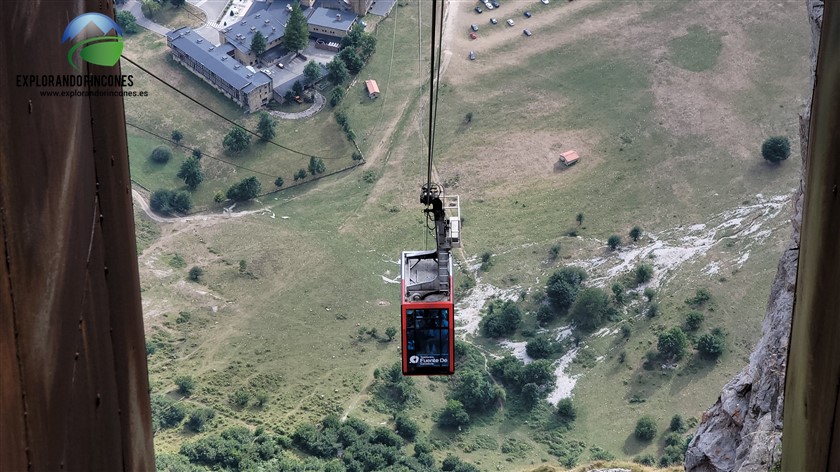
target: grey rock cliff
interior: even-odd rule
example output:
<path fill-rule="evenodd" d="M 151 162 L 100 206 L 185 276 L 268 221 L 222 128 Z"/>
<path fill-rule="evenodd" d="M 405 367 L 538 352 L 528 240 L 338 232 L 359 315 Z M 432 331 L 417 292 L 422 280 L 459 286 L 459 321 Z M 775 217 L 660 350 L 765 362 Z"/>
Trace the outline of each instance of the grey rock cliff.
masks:
<path fill-rule="evenodd" d="M 781 258 L 771 291 L 764 321 L 762 337 L 751 355 L 749 364 L 725 385 L 719 399 L 705 414 L 689 446 L 685 460 L 685 469 L 690 472 L 745 471 L 767 471 L 781 456 L 781 446 L 785 372 L 795 288 L 801 221 L 810 114 L 810 96 L 800 119 L 801 152 L 803 167 L 799 186 L 793 197 L 792 235 L 790 244 Z M 823 8 L 823 0 L 805 0 L 812 31 L 811 64 L 811 90 L 813 85 Z"/>

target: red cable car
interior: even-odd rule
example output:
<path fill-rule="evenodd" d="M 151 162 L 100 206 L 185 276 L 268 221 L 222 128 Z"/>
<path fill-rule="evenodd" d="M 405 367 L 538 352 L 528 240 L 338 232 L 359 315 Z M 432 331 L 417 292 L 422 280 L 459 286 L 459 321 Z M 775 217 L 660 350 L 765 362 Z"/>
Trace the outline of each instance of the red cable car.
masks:
<path fill-rule="evenodd" d="M 440 198 L 440 191 L 434 186 L 432 192 L 424 192 L 421 201 L 433 207 L 424 211 L 434 216 L 437 249 L 428 251 L 404 251 L 401 256 L 401 290 L 402 367 L 404 375 L 450 375 L 454 373 L 454 299 L 453 294 L 451 248 L 460 246 L 460 213 L 458 196 Z M 447 219 L 446 209 L 451 213 Z"/>

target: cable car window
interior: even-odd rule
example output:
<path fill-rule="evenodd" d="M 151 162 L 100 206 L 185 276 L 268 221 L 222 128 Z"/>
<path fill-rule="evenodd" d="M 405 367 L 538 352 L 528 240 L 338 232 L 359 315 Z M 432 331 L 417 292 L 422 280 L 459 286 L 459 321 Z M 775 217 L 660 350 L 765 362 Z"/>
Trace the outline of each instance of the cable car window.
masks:
<path fill-rule="evenodd" d="M 449 309 L 410 309 L 406 312 L 406 347 L 410 368 L 439 367 L 449 365 Z"/>

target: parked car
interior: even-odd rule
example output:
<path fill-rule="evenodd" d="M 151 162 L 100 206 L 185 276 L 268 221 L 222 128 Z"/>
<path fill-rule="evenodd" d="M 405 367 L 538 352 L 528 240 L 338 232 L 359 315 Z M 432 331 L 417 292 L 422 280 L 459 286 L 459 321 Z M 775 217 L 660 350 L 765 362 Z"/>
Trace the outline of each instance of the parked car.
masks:
<path fill-rule="evenodd" d="M 475 55 L 474 51 L 470 51 L 469 54 L 469 59 L 471 60 L 475 60 Z"/>
<path fill-rule="evenodd" d="M 483 11 L 481 7 L 475 7 L 475 11 L 479 14 L 481 14 Z"/>
<path fill-rule="evenodd" d="M 523 34 L 526 36 L 530 37 L 532 34 L 530 30 L 526 29 L 524 31 L 523 29 Z"/>
<path fill-rule="evenodd" d="M 479 29 L 477 24 L 471 24 L 471 26 L 470 27 L 473 32 L 477 32 L 478 30 Z"/>
<path fill-rule="evenodd" d="M 497 18 L 493 17 L 495 18 L 491 18 L 490 21 L 491 24 L 497 24 L 498 22 Z"/>
<path fill-rule="evenodd" d="M 509 26 L 513 27 L 515 23 L 514 22 L 512 19 L 508 19 L 506 22 Z"/>
<path fill-rule="evenodd" d="M 498 0 L 491 0 L 491 2 L 490 2 L 494 8 L 500 8 L 500 4 Z"/>
<path fill-rule="evenodd" d="M 489 1 L 485 1 L 484 4 L 487 10 L 493 10 L 494 7 L 493 6 Z"/>
<path fill-rule="evenodd" d="M 544 5 L 548 5 L 549 4 L 549 0 L 541 0 L 541 1 Z"/>
<path fill-rule="evenodd" d="M 477 35 L 473 32 L 472 31 L 469 35 L 470 39 L 474 40 L 477 39 Z"/>
<path fill-rule="evenodd" d="M 524 16 L 528 18 L 530 18 L 532 16 L 531 12 L 526 10 L 524 13 Z"/>

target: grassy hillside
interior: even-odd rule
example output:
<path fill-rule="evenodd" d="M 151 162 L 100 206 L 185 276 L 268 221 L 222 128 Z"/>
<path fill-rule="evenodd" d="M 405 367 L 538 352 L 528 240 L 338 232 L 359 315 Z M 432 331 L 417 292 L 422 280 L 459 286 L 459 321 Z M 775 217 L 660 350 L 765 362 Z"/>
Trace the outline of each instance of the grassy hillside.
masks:
<path fill-rule="evenodd" d="M 548 402 L 526 412 L 514 393 L 461 431 L 438 428 L 435 419 L 453 392 L 448 379 L 416 379 L 416 399 L 399 409 L 415 419 L 438 462 L 451 453 L 486 470 L 525 470 L 544 465 L 558 468 L 610 456 L 622 459 L 664 455 L 666 430 L 673 414 L 698 419 L 730 377 L 743 366 L 756 340 L 777 261 L 788 237 L 786 196 L 798 181 L 797 159 L 772 167 L 759 157 L 760 144 L 768 135 L 787 135 L 797 150 L 797 111 L 805 94 L 808 28 L 799 2 L 786 2 L 772 11 L 753 3 L 654 2 L 507 2 L 498 12 L 476 15 L 469 4 L 454 3 L 439 101 L 435 156 L 436 178 L 461 197 L 465 248 L 457 253 L 459 268 L 479 282 L 472 297 L 508 290 L 515 299 L 522 293 L 523 324 L 508 340 L 521 344 L 543 329 L 558 330 L 570 324 L 563 316 L 540 328 L 535 317 L 548 276 L 562 265 L 577 265 L 589 272 L 589 285 L 608 288 L 642 262 L 654 266 L 655 317 L 637 313 L 651 305 L 639 294 L 620 310 L 621 316 L 590 333 L 578 333 L 577 359 L 564 374 L 576 383 L 572 393 L 578 416 L 569 428 L 561 426 Z M 417 196 L 424 177 L 427 100 L 425 91 L 430 8 L 403 1 L 377 28 L 377 51 L 359 78 L 377 78 L 383 95 L 375 102 L 363 96 L 363 81 L 353 84 L 342 104 L 368 162 L 364 167 L 237 206 L 251 212 L 237 217 L 207 213 L 185 221 L 155 223 L 138 213 L 139 257 L 153 394 L 167 394 L 192 408 L 204 405 L 217 412 L 205 432 L 197 434 L 182 426 L 158 431 L 155 448 L 164 453 L 230 426 L 259 427 L 289 437 L 301 423 L 319 421 L 328 414 L 348 415 L 393 428 L 392 408 L 378 395 L 384 380 L 373 377 L 398 360 L 398 340 L 387 341 L 386 328 L 399 325 L 397 277 L 399 252 L 428 246 Z M 130 66 L 124 67 L 156 100 L 126 99 L 127 120 L 164 136 L 179 128 L 189 145 L 271 175 L 290 176 L 309 160 L 260 143 L 242 156 L 225 156 L 220 141 L 230 126 Z M 705 319 L 692 341 L 716 326 L 726 333 L 726 351 L 716 360 L 703 359 L 693 349 L 673 367 L 644 361 L 662 332 L 685 323 L 689 299 L 700 287 L 709 290 L 713 300 L 699 308 Z M 146 32 L 128 40 L 126 54 L 225 116 L 253 128 L 257 123 L 167 58 L 165 43 Z M 348 165 L 353 151 L 328 109 L 305 121 L 279 123 L 278 142 L 310 153 L 339 158 L 326 166 Z M 174 174 L 184 157 L 179 154 L 163 168 L 150 163 L 147 156 L 160 140 L 128 128 L 133 179 L 149 188 L 180 188 Z M 197 206 L 210 209 L 214 193 L 251 174 L 204 158 L 208 178 L 193 195 Z M 461 330 L 464 340 L 481 348 L 468 361 L 482 371 L 484 360 L 510 352 L 495 341 Z M 632 435 L 638 417 L 653 415 L 659 434 L 648 443 Z M 558 153 L 578 149 L 582 162 L 567 170 L 556 167 Z M 176 379 L 186 374 L 196 379 L 195 392 L 186 399 L 177 393 Z M 624 238 L 620 251 L 608 251 L 605 240 L 614 233 Z M 516 20 L 516 27 L 488 24 L 489 14 Z M 628 242 L 628 231 L 637 224 L 645 233 L 637 243 Z M 482 253 L 493 254 L 489 271 L 476 270 Z M 468 24 L 481 21 L 479 40 L 467 38 Z M 193 265 L 205 271 L 198 281 L 188 280 Z M 561 246 L 556 260 L 548 252 L 555 243 Z M 260 176 L 264 190 L 272 185 L 271 177 Z M 528 7 L 535 15 L 528 20 L 520 14 Z"/>

